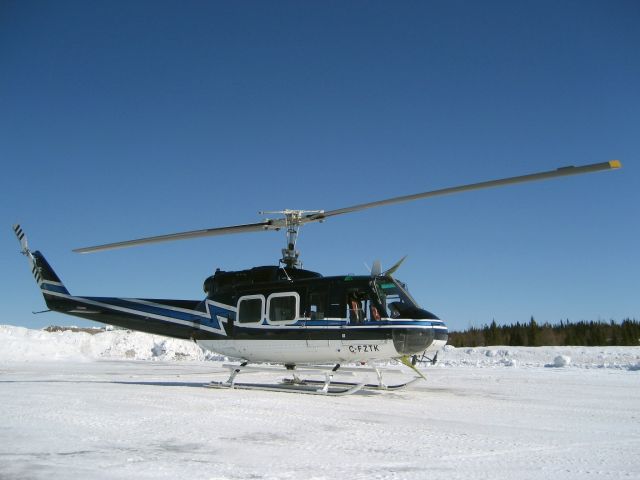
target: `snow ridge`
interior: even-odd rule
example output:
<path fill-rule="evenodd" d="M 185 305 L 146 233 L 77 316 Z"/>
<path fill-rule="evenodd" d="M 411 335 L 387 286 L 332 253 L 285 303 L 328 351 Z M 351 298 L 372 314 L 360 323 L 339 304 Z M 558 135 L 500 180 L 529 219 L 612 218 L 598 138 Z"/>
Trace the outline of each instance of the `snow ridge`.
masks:
<path fill-rule="evenodd" d="M 601 346 L 597 347 L 571 346 L 527 347 L 499 346 L 468 348 L 463 347 L 457 348 L 447 345 L 439 355 L 438 366 L 443 367 L 482 367 L 486 368 L 505 367 L 518 367 L 525 368 L 529 367 L 564 368 L 596 368 L 632 370 L 640 370 L 640 347 Z"/>
<path fill-rule="evenodd" d="M 220 357 L 203 351 L 198 345 L 193 342 L 126 330 L 115 330 L 92 334 L 84 332 L 61 331 L 51 332 L 8 325 L 0 325 L 0 362 L 26 362 L 48 360 L 92 361 L 103 359 L 155 360 L 170 361 L 174 360 L 197 361 L 212 359 L 220 359 Z"/>

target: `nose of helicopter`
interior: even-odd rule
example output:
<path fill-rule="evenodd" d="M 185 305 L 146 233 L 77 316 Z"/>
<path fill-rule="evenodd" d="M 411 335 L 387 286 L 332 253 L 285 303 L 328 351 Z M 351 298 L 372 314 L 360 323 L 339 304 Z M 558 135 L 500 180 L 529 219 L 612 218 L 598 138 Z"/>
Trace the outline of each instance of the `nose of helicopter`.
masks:
<path fill-rule="evenodd" d="M 393 342 L 395 350 L 401 355 L 411 355 L 423 352 L 431 345 L 434 339 L 434 333 L 433 329 L 421 328 L 413 328 L 411 329 L 398 329 L 393 331 Z"/>

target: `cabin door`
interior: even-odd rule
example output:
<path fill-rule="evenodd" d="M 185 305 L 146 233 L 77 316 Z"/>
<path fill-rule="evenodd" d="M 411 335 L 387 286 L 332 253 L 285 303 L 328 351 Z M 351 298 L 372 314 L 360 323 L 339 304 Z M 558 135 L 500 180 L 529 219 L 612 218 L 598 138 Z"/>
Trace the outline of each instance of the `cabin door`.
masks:
<path fill-rule="evenodd" d="M 327 288 L 314 288 L 308 290 L 306 318 L 306 337 L 308 346 L 323 347 L 329 347 L 329 341 L 330 331 L 329 327 L 330 321 L 327 317 L 328 315 L 328 303 L 329 297 Z"/>

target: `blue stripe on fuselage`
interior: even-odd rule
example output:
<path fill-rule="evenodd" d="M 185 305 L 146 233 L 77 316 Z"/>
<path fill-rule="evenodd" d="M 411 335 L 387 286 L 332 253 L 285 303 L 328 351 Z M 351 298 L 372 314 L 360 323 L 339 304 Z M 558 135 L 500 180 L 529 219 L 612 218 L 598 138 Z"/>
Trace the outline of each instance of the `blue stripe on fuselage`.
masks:
<path fill-rule="evenodd" d="M 152 314 L 169 317 L 182 320 L 194 322 L 198 322 L 203 318 L 200 316 L 159 306 L 144 304 L 129 300 L 120 298 L 106 297 L 83 297 L 93 301 L 115 306 Z"/>
<path fill-rule="evenodd" d="M 75 297 L 80 300 L 85 299 L 102 304 L 107 308 L 110 306 L 124 308 L 134 311 L 139 315 L 151 314 L 168 318 L 197 323 L 220 330 L 222 329 L 221 322 L 218 320 L 217 315 L 228 317 L 230 311 L 210 304 L 210 310 L 211 318 L 205 311 L 199 314 L 176 310 L 169 307 L 164 307 L 158 304 L 153 305 L 137 302 L 136 299 L 126 299 L 114 297 Z"/>

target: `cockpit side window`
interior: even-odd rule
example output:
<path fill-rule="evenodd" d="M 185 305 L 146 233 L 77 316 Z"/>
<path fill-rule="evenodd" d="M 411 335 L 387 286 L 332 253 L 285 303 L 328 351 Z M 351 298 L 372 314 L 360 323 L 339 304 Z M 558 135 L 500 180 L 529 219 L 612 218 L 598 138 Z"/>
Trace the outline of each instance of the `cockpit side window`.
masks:
<path fill-rule="evenodd" d="M 378 321 L 387 316 L 384 311 L 384 304 L 381 304 L 371 279 L 352 279 L 350 276 L 348 280 L 335 281 L 331 285 L 328 294 L 328 298 L 327 309 L 325 313 L 325 318 L 333 318 L 348 319 L 350 323 L 358 324 L 367 321 Z"/>
<path fill-rule="evenodd" d="M 348 316 L 350 323 L 362 323 L 365 319 L 365 311 L 363 303 L 362 295 L 357 291 L 350 291 L 347 296 L 347 302 Z"/>
<path fill-rule="evenodd" d="M 382 317 L 380 302 L 375 298 L 376 296 L 370 287 L 364 287 L 357 290 L 350 290 L 347 295 L 347 311 L 348 317 L 351 323 L 361 323 L 365 321 L 379 321 Z"/>

